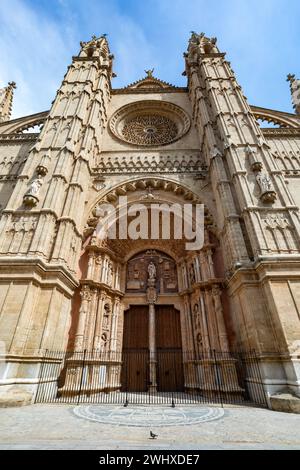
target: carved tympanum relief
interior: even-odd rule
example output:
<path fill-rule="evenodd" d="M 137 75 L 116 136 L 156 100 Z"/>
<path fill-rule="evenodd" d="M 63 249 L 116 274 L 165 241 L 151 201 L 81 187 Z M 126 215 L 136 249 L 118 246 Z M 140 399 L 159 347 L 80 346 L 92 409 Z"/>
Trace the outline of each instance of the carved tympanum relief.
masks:
<path fill-rule="evenodd" d="M 129 292 L 146 292 L 148 284 L 148 280 L 150 277 L 150 273 L 155 280 L 157 292 L 164 293 L 168 293 L 177 292 L 178 289 L 176 264 L 172 258 L 165 254 L 155 250 L 148 250 L 135 256 L 127 263 L 127 275 L 126 290 Z"/>

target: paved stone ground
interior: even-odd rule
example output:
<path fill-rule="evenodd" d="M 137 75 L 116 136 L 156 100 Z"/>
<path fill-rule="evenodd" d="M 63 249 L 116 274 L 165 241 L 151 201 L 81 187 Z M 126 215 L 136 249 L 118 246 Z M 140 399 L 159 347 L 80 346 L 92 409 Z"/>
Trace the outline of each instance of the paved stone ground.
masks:
<path fill-rule="evenodd" d="M 263 409 L 236 407 L 223 409 L 189 406 L 172 408 L 168 407 L 130 407 L 94 405 L 90 407 L 63 405 L 33 405 L 20 408 L 0 409 L 0 450 L 9 449 L 118 449 L 167 450 L 178 449 L 182 450 L 225 449 L 300 449 L 300 415 L 279 413 Z M 150 440 L 149 435 L 150 429 L 158 434 L 158 440 Z"/>

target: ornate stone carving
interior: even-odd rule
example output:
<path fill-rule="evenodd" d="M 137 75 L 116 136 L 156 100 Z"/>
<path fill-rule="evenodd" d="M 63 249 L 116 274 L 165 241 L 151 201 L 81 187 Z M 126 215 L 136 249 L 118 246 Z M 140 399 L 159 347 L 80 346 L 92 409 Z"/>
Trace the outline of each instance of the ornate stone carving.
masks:
<path fill-rule="evenodd" d="M 157 299 L 156 278 L 156 267 L 152 260 L 149 262 L 147 270 L 148 274 L 148 281 L 147 296 L 147 300 L 149 304 L 153 304 L 155 303 Z"/>
<path fill-rule="evenodd" d="M 249 145 L 246 149 L 246 152 L 248 155 L 249 160 L 252 171 L 256 172 L 260 172 L 263 168 L 262 162 L 259 159 L 257 152 L 253 150 Z"/>
<path fill-rule="evenodd" d="M 272 229 L 273 229 L 279 228 L 284 229 L 292 226 L 289 220 L 287 215 L 283 214 L 276 213 L 272 214 L 267 214 L 263 219 L 264 222 L 266 226 Z"/>
<path fill-rule="evenodd" d="M 196 282 L 195 271 L 194 266 L 192 263 L 189 268 L 189 272 L 190 284 L 192 285 Z"/>
<path fill-rule="evenodd" d="M 145 154 L 130 156 L 129 158 L 124 156 L 114 156 L 108 155 L 106 159 L 104 154 L 101 154 L 101 159 L 95 169 L 99 176 L 95 178 L 93 186 L 98 190 L 103 189 L 104 185 L 103 180 L 103 175 L 110 174 L 117 174 L 156 173 L 191 173 L 200 176 L 204 179 L 207 173 L 207 168 L 201 155 L 196 153 L 196 154 L 183 155 L 179 154 L 173 155 L 151 155 Z"/>
<path fill-rule="evenodd" d="M 36 171 L 39 176 L 42 177 L 46 176 L 46 175 L 48 172 L 48 168 L 45 166 L 41 164 L 37 167 Z"/>
<path fill-rule="evenodd" d="M 141 198 L 144 200 L 152 200 L 157 199 L 157 195 L 156 197 L 153 193 L 153 188 L 152 190 L 151 186 L 148 186 L 146 189 L 146 194 Z"/>
<path fill-rule="evenodd" d="M 34 231 L 37 225 L 37 219 L 30 218 L 26 217 L 19 216 L 15 217 L 14 217 L 9 228 L 6 229 L 6 232 L 13 232 L 13 233 Z"/>
<path fill-rule="evenodd" d="M 109 264 L 108 266 L 107 281 L 107 285 L 110 286 L 112 285 L 113 275 L 113 269 L 112 264 Z"/>
<path fill-rule="evenodd" d="M 149 279 L 154 280 L 155 280 L 156 276 L 156 268 L 153 262 L 151 261 L 148 266 L 148 269 Z"/>
<path fill-rule="evenodd" d="M 289 81 L 291 90 L 293 106 L 297 114 L 300 114 L 300 80 L 296 79 L 295 75 L 289 74 L 287 77 L 287 81 Z"/>
<path fill-rule="evenodd" d="M 147 302 L 150 304 L 154 304 L 157 300 L 157 293 L 156 288 L 150 285 L 147 290 Z"/>
<path fill-rule="evenodd" d="M 147 287 L 153 287 L 157 292 L 164 293 L 168 293 L 177 292 L 177 273 L 175 261 L 165 254 L 155 250 L 148 250 L 140 253 L 128 261 L 127 270 L 127 276 L 126 287 L 128 292 L 147 292 Z"/>
<path fill-rule="evenodd" d="M 28 190 L 23 199 L 24 204 L 27 206 L 32 206 L 30 207 L 36 206 L 39 200 L 38 197 L 39 192 L 41 187 L 43 183 L 43 179 L 42 179 L 39 174 L 38 177 L 32 181 L 32 182 Z"/>
<path fill-rule="evenodd" d="M 142 146 L 156 146 L 165 145 L 175 141 L 182 137 L 188 130 L 190 126 L 190 119 L 183 109 L 174 104 L 161 101 L 142 101 L 144 102 L 133 103 L 125 106 L 116 112 L 110 120 L 110 129 L 117 138 L 131 144 Z"/>
<path fill-rule="evenodd" d="M 270 178 L 266 173 L 259 173 L 256 177 L 256 179 L 261 191 L 260 198 L 263 202 L 268 203 L 274 203 L 277 197 L 276 193 L 274 190 L 271 179 Z"/>
<path fill-rule="evenodd" d="M 91 294 L 90 287 L 84 285 L 80 293 L 82 300 L 82 302 L 85 301 L 87 302 L 91 300 Z M 82 309 L 83 307 L 83 303 L 81 307 Z"/>
<path fill-rule="evenodd" d="M 153 115 L 137 116 L 125 123 L 122 132 L 124 139 L 128 142 L 139 145 L 150 145 L 148 146 L 171 143 L 176 138 L 178 130 L 176 124 L 170 119 L 164 116 L 157 115 L 151 114 Z"/>

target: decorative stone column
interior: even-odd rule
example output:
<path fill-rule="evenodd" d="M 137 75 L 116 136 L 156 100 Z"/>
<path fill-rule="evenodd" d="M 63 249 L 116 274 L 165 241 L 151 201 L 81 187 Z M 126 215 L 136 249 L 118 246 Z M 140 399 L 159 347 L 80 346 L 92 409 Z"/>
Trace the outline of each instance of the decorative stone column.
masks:
<path fill-rule="evenodd" d="M 86 324 L 87 319 L 87 315 L 89 308 L 89 303 L 91 299 L 91 297 L 90 288 L 87 286 L 83 286 L 80 294 L 82 298 L 81 307 L 80 306 L 79 316 L 79 320 L 75 337 L 74 350 L 77 351 L 82 351 L 84 347 L 84 335 Z"/>
<path fill-rule="evenodd" d="M 210 345 L 208 328 L 206 314 L 205 304 L 203 296 L 203 292 L 200 292 L 199 297 L 199 303 L 201 314 L 201 322 L 203 334 L 203 349 L 208 353 L 210 349 Z"/>
<path fill-rule="evenodd" d="M 117 348 L 117 328 L 118 320 L 120 305 L 120 300 L 117 296 L 116 298 L 113 307 L 111 322 L 111 327 L 110 348 L 110 352 L 116 352 Z"/>
<path fill-rule="evenodd" d="M 98 350 L 100 351 L 101 347 L 101 341 L 102 325 L 103 313 L 104 305 L 106 298 L 106 294 L 104 290 L 101 290 L 98 299 L 98 311 L 95 329 L 95 333 L 94 340 L 93 349 Z"/>
<path fill-rule="evenodd" d="M 149 389 L 150 392 L 157 392 L 157 380 L 156 375 L 157 355 L 156 349 L 155 330 L 155 302 L 157 301 L 156 280 L 156 269 L 154 263 L 150 262 L 148 267 L 149 279 L 148 277 L 147 299 L 149 306 L 149 316 L 148 320 L 149 336 L 149 382 L 150 380 Z"/>
<path fill-rule="evenodd" d="M 212 288 L 212 297 L 213 299 L 215 312 L 218 331 L 219 335 L 219 339 L 221 351 L 228 351 L 228 343 L 227 336 L 224 319 L 222 306 L 220 296 L 221 295 L 219 286 L 215 285 Z"/>

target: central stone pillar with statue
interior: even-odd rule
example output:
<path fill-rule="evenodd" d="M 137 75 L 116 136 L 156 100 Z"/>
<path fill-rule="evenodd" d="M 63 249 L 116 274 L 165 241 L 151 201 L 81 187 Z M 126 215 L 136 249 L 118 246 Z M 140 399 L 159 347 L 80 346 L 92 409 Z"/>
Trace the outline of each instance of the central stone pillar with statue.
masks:
<path fill-rule="evenodd" d="M 148 276 L 147 301 L 149 305 L 149 369 L 149 392 L 157 392 L 156 364 L 157 365 L 156 343 L 155 336 L 155 302 L 157 301 L 156 278 L 156 269 L 155 265 L 152 260 L 148 266 Z"/>

